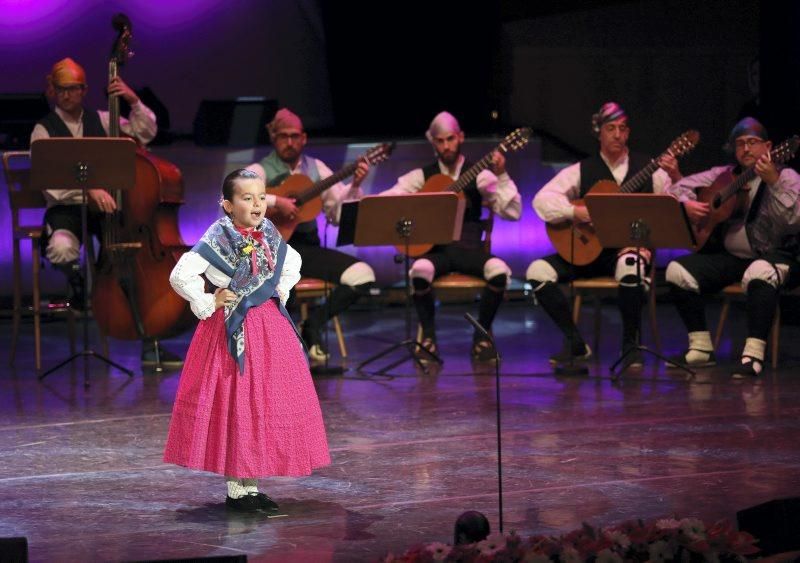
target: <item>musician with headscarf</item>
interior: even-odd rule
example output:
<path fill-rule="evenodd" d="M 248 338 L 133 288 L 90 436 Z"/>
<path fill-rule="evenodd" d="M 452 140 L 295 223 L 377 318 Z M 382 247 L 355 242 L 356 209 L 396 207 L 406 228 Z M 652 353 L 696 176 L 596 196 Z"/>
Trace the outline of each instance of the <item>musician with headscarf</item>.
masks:
<path fill-rule="evenodd" d="M 518 221 L 521 214 L 521 199 L 516 185 L 505 170 L 505 157 L 498 151 L 494 151 L 490 168 L 481 171 L 463 190 L 467 202 L 463 222 L 460 240 L 444 245 L 437 245 L 430 251 L 413 262 L 410 272 L 416 309 L 422 330 L 422 346 L 430 352 L 437 353 L 435 317 L 435 302 L 432 283 L 438 277 L 453 272 L 475 276 L 486 280 L 479 307 L 479 323 L 489 331 L 498 311 L 511 275 L 510 267 L 501 259 L 486 251 L 482 242 L 483 224 L 481 217 L 482 207 L 489 207 L 499 218 Z M 433 147 L 436 160 L 427 166 L 413 170 L 398 178 L 396 184 L 380 195 L 400 195 L 417 193 L 433 175 L 445 174 L 455 181 L 473 165 L 461 152 L 465 136 L 456 118 L 444 110 L 433 119 L 425 135 Z M 473 336 L 471 359 L 480 362 L 491 362 L 497 357 L 494 345 L 476 330 Z M 427 361 L 429 356 L 423 352 L 418 354 L 420 361 Z"/>
<path fill-rule="evenodd" d="M 338 250 L 322 247 L 316 218 L 299 224 L 287 242 L 302 256 L 302 276 L 326 280 L 335 286 L 324 305 L 313 310 L 300 329 L 311 360 L 315 362 L 325 361 L 329 356 L 322 335 L 322 330 L 328 320 L 344 312 L 362 296 L 368 294 L 376 279 L 373 269 L 366 263 Z M 306 155 L 304 151 L 308 138 L 300 117 L 287 108 L 281 108 L 266 126 L 274 149 L 263 159 L 246 167 L 263 178 L 267 186 L 267 207 L 274 207 L 282 217 L 293 220 L 298 210 L 292 199 L 270 193 L 270 189 L 280 186 L 290 175 L 303 174 L 315 183 L 333 176 L 333 172 L 322 160 Z M 369 164 L 362 160 L 356 168 L 351 185 L 340 181 L 321 193 L 322 206 L 327 222 L 338 225 L 342 201 L 362 198 L 361 185 L 369 170 Z"/>
<path fill-rule="evenodd" d="M 109 129 L 109 111 L 85 109 L 84 101 L 89 89 L 84 68 L 71 58 L 64 58 L 54 64 L 46 79 L 46 95 L 54 104 L 53 110 L 35 125 L 30 138 L 31 142 L 54 137 L 107 137 Z M 84 282 L 79 262 L 82 231 L 80 206 L 83 200 L 82 189 L 46 190 L 47 210 L 44 218 L 43 253 L 50 263 L 67 277 L 69 288 L 69 302 L 72 306 L 85 307 Z M 129 118 L 120 118 L 120 131 L 145 146 L 155 138 L 157 131 L 156 115 L 140 100 L 138 96 L 118 75 L 108 83 L 107 92 L 109 96 L 119 96 L 130 105 Z M 102 216 L 116 210 L 115 198 L 103 188 L 87 189 L 89 207 L 88 228 L 90 235 L 99 237 Z M 156 365 L 154 344 L 145 342 L 142 355 L 143 365 Z M 161 363 L 165 365 L 179 365 L 181 360 L 161 350 Z"/>
<path fill-rule="evenodd" d="M 534 297 L 564 336 L 563 348 L 549 358 L 552 365 L 588 360 L 593 353 L 582 337 L 575 323 L 568 303 L 557 283 L 577 279 L 600 276 L 613 276 L 619 282 L 618 303 L 622 319 L 622 351 L 627 359 L 628 367 L 640 367 L 642 363 L 641 354 L 630 349 L 637 346 L 640 327 L 640 310 L 643 294 L 648 290 L 650 282 L 648 277 L 650 253 L 643 249 L 638 257 L 635 249 L 604 249 L 594 262 L 577 267 L 556 253 L 533 261 L 527 269 L 526 278 L 533 289 Z M 591 121 L 592 134 L 599 140 L 599 150 L 585 159 L 563 169 L 538 191 L 532 202 L 533 208 L 541 219 L 549 223 L 572 221 L 576 223 L 590 223 L 591 219 L 585 205 L 573 205 L 572 201 L 583 198 L 598 181 L 610 180 L 620 185 L 648 165 L 652 158 L 629 150 L 628 143 L 630 128 L 627 114 L 618 103 L 609 102 L 602 105 Z M 681 176 L 676 159 L 669 154 L 659 159 L 660 166 L 641 191 L 645 193 L 661 193 Z"/>

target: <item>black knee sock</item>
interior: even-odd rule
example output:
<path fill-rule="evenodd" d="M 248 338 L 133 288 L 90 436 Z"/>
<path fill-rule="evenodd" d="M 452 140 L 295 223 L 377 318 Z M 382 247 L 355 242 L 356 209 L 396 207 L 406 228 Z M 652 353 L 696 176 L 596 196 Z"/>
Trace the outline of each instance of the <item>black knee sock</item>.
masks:
<path fill-rule="evenodd" d="M 327 302 L 316 309 L 309 317 L 309 325 L 313 327 L 320 327 L 327 321 L 343 312 L 359 299 L 361 295 L 365 295 L 374 284 L 372 283 L 367 283 L 356 286 L 339 285 L 335 287 L 329 296 Z"/>
<path fill-rule="evenodd" d="M 414 301 L 419 321 L 422 327 L 423 339 L 426 338 L 436 339 L 435 320 L 435 302 L 431 284 L 427 280 L 420 278 L 413 278 L 412 282 L 414 290 Z"/>
<path fill-rule="evenodd" d="M 778 290 L 763 280 L 757 279 L 750 282 L 747 287 L 747 297 L 748 337 L 755 338 L 766 341 L 772 324 L 778 300 Z"/>
<path fill-rule="evenodd" d="M 534 287 L 541 286 L 535 290 L 535 295 L 539 303 L 561 331 L 567 340 L 572 342 L 573 349 L 582 349 L 585 344 L 572 318 L 568 302 L 561 290 L 555 283 L 549 282 L 542 283 L 534 280 L 528 280 Z"/>
<path fill-rule="evenodd" d="M 622 335 L 623 347 L 639 344 L 639 337 L 641 317 L 642 300 L 644 293 L 643 288 L 636 286 L 626 286 L 620 285 L 618 291 L 618 304 L 622 320 L 622 327 L 623 331 Z"/>
<path fill-rule="evenodd" d="M 669 285 L 672 298 L 676 306 L 678 312 L 686 327 L 688 332 L 692 332 L 707 331 L 703 297 L 698 293 L 680 288 L 676 285 L 670 283 Z"/>
<path fill-rule="evenodd" d="M 487 280 L 487 284 L 482 293 L 479 309 L 479 314 L 478 321 L 487 331 L 491 331 L 491 326 L 503 299 L 507 282 L 507 275 L 501 274 Z M 482 339 L 481 335 L 476 331 L 472 340 L 478 340 Z"/>

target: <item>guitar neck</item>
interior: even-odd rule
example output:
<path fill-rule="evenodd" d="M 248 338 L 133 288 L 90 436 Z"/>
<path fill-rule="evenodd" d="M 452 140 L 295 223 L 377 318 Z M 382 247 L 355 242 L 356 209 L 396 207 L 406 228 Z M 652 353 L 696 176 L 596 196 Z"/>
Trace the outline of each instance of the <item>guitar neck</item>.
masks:
<path fill-rule="evenodd" d="M 651 178 L 653 174 L 659 167 L 657 159 L 653 159 L 642 169 L 622 184 L 620 188 L 620 193 L 633 193 L 638 192 L 643 188 L 647 181 Z"/>
<path fill-rule="evenodd" d="M 313 199 L 329 188 L 350 176 L 354 174 L 360 161 L 354 161 L 341 169 L 326 179 L 318 181 L 295 197 L 296 203 L 299 206 Z"/>
<path fill-rule="evenodd" d="M 484 170 L 490 166 L 492 161 L 492 154 L 496 151 L 506 152 L 504 151 L 502 146 L 498 146 L 490 152 L 483 156 L 480 160 L 470 167 L 467 171 L 462 173 L 456 181 L 449 188 L 448 190 L 458 194 Z"/>

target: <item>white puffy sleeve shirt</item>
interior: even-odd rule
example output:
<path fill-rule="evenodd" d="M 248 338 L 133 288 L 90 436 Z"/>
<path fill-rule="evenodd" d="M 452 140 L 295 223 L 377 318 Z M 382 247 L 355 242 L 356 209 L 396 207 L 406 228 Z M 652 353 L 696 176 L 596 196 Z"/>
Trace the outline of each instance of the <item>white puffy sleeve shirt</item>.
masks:
<path fill-rule="evenodd" d="M 198 253 L 189 251 L 182 256 L 171 273 L 170 282 L 173 288 L 180 296 L 189 301 L 192 312 L 201 320 L 206 319 L 215 312 L 215 294 L 205 292 L 205 282 L 200 275 L 204 275 L 214 285 L 221 288 L 227 288 L 232 279 L 214 267 Z M 302 262 L 300 254 L 287 244 L 287 250 L 277 289 L 282 304 L 285 305 L 291 289 L 300 280 L 300 269 Z"/>

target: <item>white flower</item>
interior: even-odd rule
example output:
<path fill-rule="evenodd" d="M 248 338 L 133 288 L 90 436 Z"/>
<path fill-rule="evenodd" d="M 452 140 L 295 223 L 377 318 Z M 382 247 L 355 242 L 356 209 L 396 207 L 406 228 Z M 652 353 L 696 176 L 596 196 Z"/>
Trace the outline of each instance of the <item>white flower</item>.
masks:
<path fill-rule="evenodd" d="M 660 563 L 672 559 L 674 554 L 672 552 L 669 545 L 666 541 L 660 540 L 649 545 L 649 559 L 647 563 Z"/>
<path fill-rule="evenodd" d="M 680 521 L 680 530 L 688 537 L 692 540 L 705 539 L 705 527 L 703 522 L 696 518 L 685 518 Z"/>
<path fill-rule="evenodd" d="M 476 548 L 484 555 L 493 555 L 506 547 L 506 542 L 505 537 L 501 534 L 491 534 L 484 540 L 477 543 Z"/>
<path fill-rule="evenodd" d="M 627 549 L 630 545 L 630 540 L 628 536 L 622 532 L 618 530 L 606 530 L 604 533 L 607 538 L 612 541 L 619 546 Z"/>
<path fill-rule="evenodd" d="M 450 545 L 438 542 L 434 542 L 426 546 L 426 551 L 432 554 L 434 561 L 443 561 L 449 554 L 452 549 Z"/>
<path fill-rule="evenodd" d="M 656 521 L 656 528 L 663 530 L 672 530 L 680 528 L 681 524 L 678 520 L 674 519 L 661 519 Z"/>

